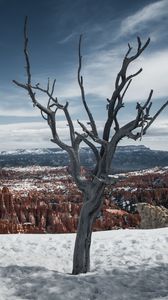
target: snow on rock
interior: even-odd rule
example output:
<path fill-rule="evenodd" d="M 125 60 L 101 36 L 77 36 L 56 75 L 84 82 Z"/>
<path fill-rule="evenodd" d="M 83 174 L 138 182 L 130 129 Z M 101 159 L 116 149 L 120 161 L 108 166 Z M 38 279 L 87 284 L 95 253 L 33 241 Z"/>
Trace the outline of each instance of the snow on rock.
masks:
<path fill-rule="evenodd" d="M 123 230 L 93 233 L 91 253 L 91 273 L 74 276 L 70 275 L 72 267 L 72 259 L 75 234 L 45 235 L 5 235 L 1 236 L 0 252 L 0 285 L 1 283 L 0 296 L 0 300 L 23 300 L 27 299 L 48 300 L 63 300 L 67 299 L 90 300 L 150 300 L 168 299 L 168 286 L 167 282 L 168 274 L 168 253 L 167 249 L 168 235 L 168 228 L 163 229 L 145 230 Z"/>
<path fill-rule="evenodd" d="M 57 153 L 62 154 L 66 152 L 64 150 L 60 150 L 57 148 L 58 149 L 44 148 L 36 148 L 34 149 L 20 149 L 4 151 L 0 151 L 0 155 L 25 155 L 29 154 L 34 155 L 34 154 L 38 155 L 49 154 L 53 154 Z"/>

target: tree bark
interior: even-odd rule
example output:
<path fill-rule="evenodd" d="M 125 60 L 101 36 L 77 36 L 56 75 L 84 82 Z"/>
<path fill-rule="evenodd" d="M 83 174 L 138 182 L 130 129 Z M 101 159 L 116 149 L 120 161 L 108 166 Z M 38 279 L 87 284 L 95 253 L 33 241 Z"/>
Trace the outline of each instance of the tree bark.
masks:
<path fill-rule="evenodd" d="M 90 189 L 90 192 L 85 195 L 84 196 L 84 203 L 81 209 L 80 215 L 77 232 L 74 251 L 73 262 L 73 269 L 72 274 L 75 275 L 82 273 L 86 273 L 91 270 L 90 269 L 90 250 L 91 242 L 92 230 L 92 226 L 101 208 L 103 200 L 103 194 L 105 186 L 104 184 L 100 183 L 98 183 L 96 187 L 97 188 Z"/>

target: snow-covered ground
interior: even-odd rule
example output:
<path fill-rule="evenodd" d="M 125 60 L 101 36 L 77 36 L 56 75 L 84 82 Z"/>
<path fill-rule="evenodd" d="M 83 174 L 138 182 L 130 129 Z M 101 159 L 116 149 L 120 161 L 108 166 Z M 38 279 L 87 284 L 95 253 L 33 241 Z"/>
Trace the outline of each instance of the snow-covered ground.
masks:
<path fill-rule="evenodd" d="M 134 299 L 139 300 L 168 300 L 168 228 L 163 229 L 147 230 L 122 230 L 93 233 L 91 253 L 91 273 L 75 276 L 70 275 L 72 267 L 72 259 L 75 234 L 47 235 L 1 235 L 0 252 L 0 300 L 18 300 L 22 299 L 39 300 L 123 300 L 130 300 Z"/>

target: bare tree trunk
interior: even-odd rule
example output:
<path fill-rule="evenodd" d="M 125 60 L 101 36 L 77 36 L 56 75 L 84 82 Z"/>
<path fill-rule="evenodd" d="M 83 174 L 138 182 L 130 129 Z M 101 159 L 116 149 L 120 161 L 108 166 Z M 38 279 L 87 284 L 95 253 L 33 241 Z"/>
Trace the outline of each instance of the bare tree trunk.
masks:
<path fill-rule="evenodd" d="M 108 111 L 103 130 L 103 140 L 99 135 L 98 129 L 95 121 L 86 100 L 85 94 L 83 77 L 81 74 L 82 63 L 81 46 L 82 36 L 80 36 L 79 42 L 78 53 L 79 63 L 77 75 L 81 94 L 82 104 L 88 117 L 88 121 L 83 123 L 78 120 L 78 123 L 82 129 L 82 133 L 77 132 L 74 126 L 68 107 L 69 103 L 61 104 L 55 95 L 55 89 L 56 79 L 51 83 L 49 78 L 45 88 L 41 87 L 40 83 L 32 84 L 31 68 L 28 51 L 27 17 L 26 16 L 24 27 L 24 53 L 25 57 L 27 78 L 26 83 L 22 83 L 15 80 L 13 82 L 18 86 L 26 90 L 31 98 L 33 105 L 37 107 L 40 111 L 42 116 L 47 122 L 51 130 L 52 136 L 52 142 L 68 153 L 71 163 L 72 174 L 78 187 L 84 194 L 84 203 L 81 210 L 76 239 L 74 252 L 73 267 L 73 274 L 86 273 L 90 267 L 90 250 L 92 230 L 93 223 L 97 215 L 101 208 L 105 184 L 109 184 L 108 176 L 111 163 L 118 143 L 124 136 L 133 140 L 141 139 L 151 125 L 166 106 L 168 106 L 167 100 L 153 116 L 149 115 L 152 104 L 151 99 L 154 90 L 151 90 L 147 99 L 144 104 L 137 103 L 136 108 L 135 116 L 133 120 L 121 126 L 118 116 L 120 109 L 124 107 L 123 99 L 132 81 L 132 79 L 142 72 L 142 68 L 133 74 L 128 75 L 128 66 L 137 59 L 146 48 L 150 41 L 150 37 L 143 45 L 141 39 L 137 36 L 137 50 L 131 56 L 132 48 L 128 43 L 128 49 L 124 57 L 121 68 L 115 80 L 115 88 L 110 99 L 107 98 L 107 111 Z M 94 175 L 91 179 L 81 177 L 81 168 L 79 151 L 82 141 L 93 151 L 96 161 L 96 165 Z M 59 136 L 56 119 L 58 110 L 63 112 L 69 128 L 70 139 L 71 143 L 66 144 Z M 48 100 L 45 106 L 38 101 L 38 93 L 46 95 Z"/>
<path fill-rule="evenodd" d="M 72 274 L 75 275 L 82 273 L 87 273 L 90 269 L 90 250 L 91 242 L 92 230 L 92 226 L 101 208 L 103 199 L 103 194 L 105 186 L 106 185 L 98 183 L 96 187 L 90 190 L 89 194 L 85 195 L 84 196 L 85 200 L 81 210 L 80 215 L 77 232 L 75 244 L 73 260 L 73 269 Z"/>

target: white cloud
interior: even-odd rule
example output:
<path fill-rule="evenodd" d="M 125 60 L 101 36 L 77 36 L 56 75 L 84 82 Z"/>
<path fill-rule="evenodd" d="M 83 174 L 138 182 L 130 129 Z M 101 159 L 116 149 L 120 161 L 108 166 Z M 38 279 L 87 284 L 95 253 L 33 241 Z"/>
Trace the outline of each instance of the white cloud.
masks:
<path fill-rule="evenodd" d="M 49 140 L 53 138 L 52 137 L 51 132 L 46 121 L 42 122 L 21 123 L 7 124 L 0 125 L 0 141 L 1 139 L 0 151 L 5 150 L 27 148 L 25 149 L 36 148 L 45 148 L 58 147 Z M 69 134 L 69 128 L 66 121 L 57 121 L 57 130 L 61 140 L 62 140 L 68 144 L 70 139 Z M 81 129 L 75 120 L 74 124 L 76 131 L 81 132 Z M 98 121 L 98 130 L 102 130 L 102 122 Z M 80 120 L 86 124 L 87 120 Z"/>
<path fill-rule="evenodd" d="M 45 143 L 47 146 L 47 143 L 45 139 L 50 138 L 50 134 L 49 129 L 45 123 L 41 122 L 37 123 L 38 122 L 33 122 L 31 123 L 24 123 L 8 124 L 0 125 L 0 134 L 1 146 L 1 150 L 9 149 L 26 148 L 31 148 L 40 146 L 41 142 Z M 48 148 L 49 146 L 50 140 L 48 143 Z"/>
<path fill-rule="evenodd" d="M 4 116 L 9 117 L 13 116 L 18 117 L 36 117 L 40 116 L 40 114 L 39 110 L 35 106 L 34 108 L 30 98 L 27 94 L 26 92 L 20 93 L 19 88 L 18 90 L 18 94 L 16 91 L 13 95 L 13 91 L 9 89 L 8 91 L 4 92 L 1 93 L 0 100 L 0 116 Z M 46 96 L 41 93 L 40 94 L 36 93 L 36 97 L 39 102 L 45 106 L 47 105 L 48 100 Z M 69 108 L 70 112 L 72 116 L 77 112 L 79 111 L 79 105 L 73 102 L 71 102 Z M 64 116 L 64 112 L 62 110 L 58 110 L 57 115 L 57 116 L 62 117 Z M 66 99 L 62 101 L 61 97 L 59 101 L 60 103 L 64 105 L 66 103 Z M 63 97 L 69 99 L 68 95 L 67 93 L 67 97 Z"/>
<path fill-rule="evenodd" d="M 1 108 L 0 111 L 0 116 L 13 117 L 11 116 L 24 117 L 34 117 L 39 116 L 39 114 L 38 110 L 36 110 L 32 108 L 32 111 L 27 110 L 21 107 L 22 108 L 16 109 L 5 109 Z"/>
<path fill-rule="evenodd" d="M 161 0 L 163 1 L 158 1 L 151 4 L 145 6 L 145 7 L 138 11 L 134 14 L 130 16 L 129 16 L 122 21 L 120 31 L 120 35 L 123 35 L 128 33 L 132 33 L 137 30 L 139 26 L 142 28 L 148 24 L 150 22 L 156 22 L 160 20 L 165 16 L 167 16 L 168 12 L 168 1 L 166 0 Z"/>
<path fill-rule="evenodd" d="M 146 99 L 150 90 L 150 89 L 154 89 L 154 97 L 157 98 L 163 97 L 168 97 L 168 87 L 167 83 L 168 71 L 168 49 L 165 50 L 151 53 L 147 54 L 149 55 L 142 54 L 142 57 L 135 62 L 133 64 L 128 70 L 128 74 L 134 73 L 142 67 L 143 71 L 140 75 L 134 78 L 125 98 L 128 101 L 137 101 Z M 97 56 L 89 58 L 85 71 L 84 80 L 86 88 L 85 89 L 87 93 L 91 93 L 96 94 L 103 98 L 110 97 L 113 91 L 115 82 L 116 76 L 119 71 L 124 54 L 125 53 L 121 54 L 122 45 L 118 52 L 113 50 L 106 51 L 100 52 Z"/>
<path fill-rule="evenodd" d="M 65 44 L 71 40 L 73 39 L 76 34 L 75 32 L 73 33 L 71 33 L 58 42 L 60 44 Z"/>
<path fill-rule="evenodd" d="M 43 122 L 22 123 L 8 124 L 0 125 L 0 141 L 1 139 L 0 151 L 5 150 L 21 149 L 40 148 L 47 148 L 58 147 L 49 140 L 52 138 L 50 129 L 45 121 Z M 168 150 L 168 126 L 167 119 L 160 116 L 151 127 L 143 138 L 141 142 L 139 140 L 134 144 L 143 144 L 154 149 Z M 66 121 L 57 121 L 57 127 L 60 137 L 64 142 L 69 143 L 69 130 Z M 102 133 L 104 121 L 96 121 L 97 127 L 99 132 Z M 121 145 L 132 144 L 133 141 L 126 138 L 122 140 Z M 81 129 L 75 120 L 74 124 L 76 131 L 81 132 Z M 86 125 L 87 120 L 80 120 Z M 129 121 L 126 118 L 125 122 Z"/>
<path fill-rule="evenodd" d="M 163 98 L 163 101 L 168 98 L 168 87 L 167 83 L 168 69 L 168 49 L 161 50 L 150 53 L 150 44 L 149 46 L 147 55 L 144 51 L 141 57 L 134 62 L 128 70 L 128 74 L 134 73 L 142 67 L 144 71 L 134 79 L 129 88 L 125 98 L 125 102 L 131 102 L 144 101 L 148 96 L 151 89 L 154 89 L 154 93 L 153 98 Z M 95 55 L 91 54 L 84 58 L 82 73 L 84 79 L 85 93 L 95 95 L 95 100 L 92 101 L 87 103 L 92 106 L 96 105 L 96 94 L 98 99 L 97 101 L 101 101 L 100 98 L 104 102 L 106 98 L 111 97 L 114 87 L 116 76 L 120 69 L 123 58 L 127 49 L 126 45 L 121 44 L 120 47 L 113 48 L 112 50 L 105 50 L 99 51 L 99 53 Z M 73 114 L 81 113 L 81 101 L 73 98 L 80 97 L 80 90 L 75 76 L 71 75 L 76 73 L 73 70 L 67 78 L 66 83 L 57 83 L 57 93 L 60 99 L 71 99 L 69 108 L 72 109 L 71 113 Z"/>
<path fill-rule="evenodd" d="M 1 108 L 0 111 L 0 116 L 13 117 L 11 116 L 20 117 L 37 117 L 41 116 L 39 109 L 32 107 L 32 110 L 28 110 L 25 108 L 21 107 L 17 109 L 5 109 Z M 78 106 L 73 106 L 71 105 L 69 110 L 72 116 L 79 111 L 80 107 Z M 64 116 L 64 112 L 62 110 L 58 110 L 57 115 L 57 116 L 62 117 Z"/>
<path fill-rule="evenodd" d="M 168 49 L 162 51 L 158 51 L 147 55 L 142 56 L 133 66 L 130 70 L 130 74 L 131 73 L 137 70 L 141 67 L 143 68 L 143 72 L 138 76 L 137 76 L 132 84 L 132 88 L 130 88 L 128 93 L 127 95 L 127 99 L 134 100 L 146 99 L 149 91 L 150 89 L 154 89 L 154 98 L 162 98 L 166 97 L 168 100 L 168 86 L 167 82 L 168 74 Z"/>

